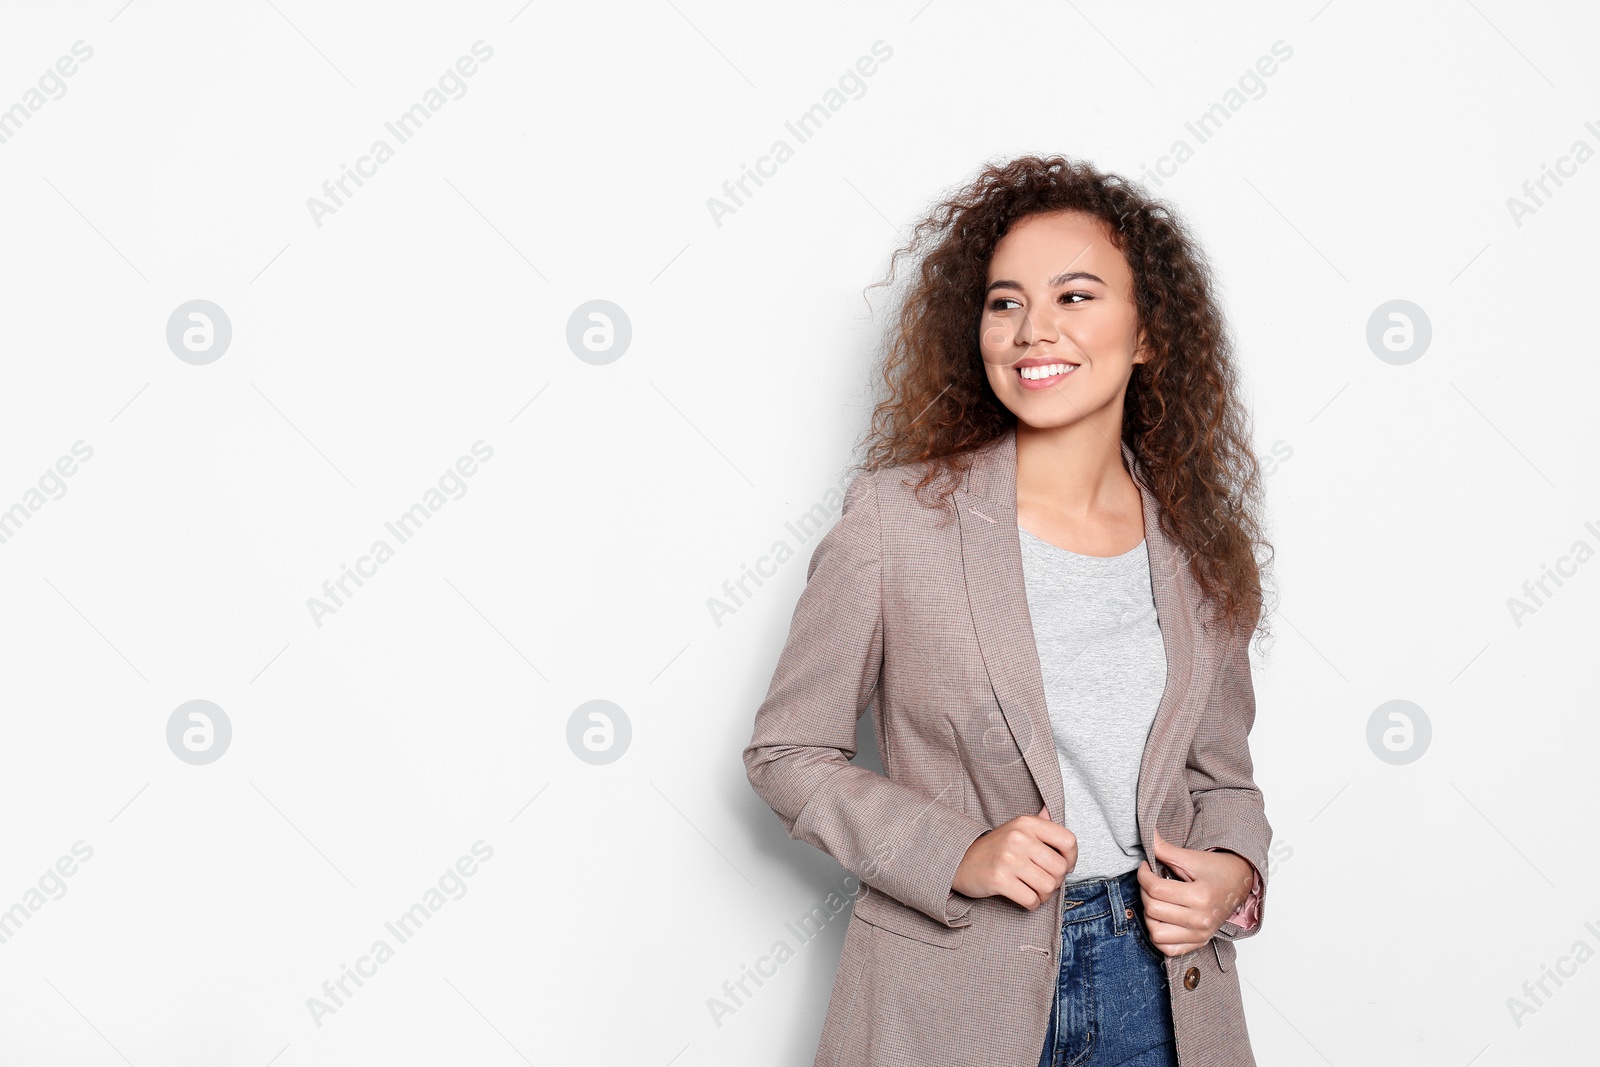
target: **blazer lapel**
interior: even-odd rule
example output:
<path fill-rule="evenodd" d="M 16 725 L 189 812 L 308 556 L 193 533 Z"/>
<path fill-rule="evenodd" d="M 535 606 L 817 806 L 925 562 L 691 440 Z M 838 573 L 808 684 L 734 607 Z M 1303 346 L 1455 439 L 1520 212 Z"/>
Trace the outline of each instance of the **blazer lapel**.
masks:
<path fill-rule="evenodd" d="M 953 493 L 959 516 L 964 576 L 973 624 L 988 675 L 1003 715 L 1053 821 L 1061 823 L 1065 797 L 1043 689 L 1041 666 L 1027 605 L 1016 511 L 1014 430 L 977 453 L 962 485 Z"/>
<path fill-rule="evenodd" d="M 1067 826 L 1060 768 L 1043 688 L 1041 665 L 1027 604 L 1016 512 L 1016 431 L 1010 428 L 1001 438 L 979 449 L 953 498 L 958 510 L 964 571 L 970 610 L 981 653 L 1000 707 L 1052 820 Z M 1196 665 L 1210 660 L 1210 640 L 1196 618 L 1198 589 L 1188 571 L 1186 553 L 1160 529 L 1158 504 L 1129 445 L 1121 443 L 1123 459 L 1140 490 L 1153 594 L 1167 662 L 1167 681 L 1142 755 L 1137 794 L 1141 840 L 1154 868 L 1153 817 L 1165 795 L 1165 784 L 1179 773 L 1206 697 L 1206 678 Z"/>

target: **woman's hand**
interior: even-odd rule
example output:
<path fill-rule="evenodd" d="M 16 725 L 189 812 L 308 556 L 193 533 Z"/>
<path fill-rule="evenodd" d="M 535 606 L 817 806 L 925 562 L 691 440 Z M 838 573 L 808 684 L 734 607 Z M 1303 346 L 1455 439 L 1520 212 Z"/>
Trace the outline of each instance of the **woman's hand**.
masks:
<path fill-rule="evenodd" d="M 1031 912 L 1056 889 L 1076 864 L 1078 856 L 1076 837 L 1070 830 L 1049 820 L 1046 807 L 1037 815 L 1022 815 L 980 835 L 968 848 L 957 870 L 952 887 L 957 892 L 970 897 L 1004 896 Z"/>
<path fill-rule="evenodd" d="M 1217 851 L 1196 850 L 1173 845 L 1156 833 L 1154 837 L 1155 857 L 1180 875 L 1182 880 L 1157 877 L 1146 860 L 1137 871 L 1150 941 L 1165 955 L 1175 956 L 1203 947 L 1249 894 L 1253 885 L 1254 870 L 1250 862 L 1237 854 Z"/>

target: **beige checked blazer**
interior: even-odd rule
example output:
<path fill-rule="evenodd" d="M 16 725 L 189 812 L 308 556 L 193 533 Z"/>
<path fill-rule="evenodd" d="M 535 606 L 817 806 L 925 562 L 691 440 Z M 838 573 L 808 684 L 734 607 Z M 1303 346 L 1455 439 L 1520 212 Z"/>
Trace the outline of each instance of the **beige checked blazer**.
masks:
<path fill-rule="evenodd" d="M 816 546 L 781 656 L 743 757 L 751 785 L 792 837 L 823 849 L 863 883 L 846 933 L 814 1067 L 1037 1067 L 1059 968 L 1062 893 L 1030 912 L 1004 897 L 972 898 L 952 891 L 953 876 L 970 843 L 986 830 L 1042 807 L 1060 824 L 1064 794 L 1026 599 L 1016 513 L 1015 430 L 979 449 L 952 498 L 956 518 L 920 503 L 901 479 L 916 481 L 908 467 L 859 474 L 847 488 L 841 517 Z M 1190 848 L 1226 847 L 1250 860 L 1262 876 L 1261 919 L 1271 834 L 1246 741 L 1255 716 L 1247 630 L 1207 635 L 1199 624 L 1198 591 L 1179 547 L 1161 532 L 1155 499 L 1129 446 L 1122 444 L 1124 462 L 1141 490 L 1154 597 L 1168 663 L 1166 686 L 1142 757 L 1137 790 L 1138 821 L 1146 855 L 1154 856 L 1152 828 Z M 1235 940 L 1260 932 L 1260 922 L 1245 932 L 1228 922 L 1206 947 L 1165 960 L 1180 1067 L 1254 1067 L 1235 967 Z M 857 718 L 871 705 L 884 775 L 854 764 Z"/>

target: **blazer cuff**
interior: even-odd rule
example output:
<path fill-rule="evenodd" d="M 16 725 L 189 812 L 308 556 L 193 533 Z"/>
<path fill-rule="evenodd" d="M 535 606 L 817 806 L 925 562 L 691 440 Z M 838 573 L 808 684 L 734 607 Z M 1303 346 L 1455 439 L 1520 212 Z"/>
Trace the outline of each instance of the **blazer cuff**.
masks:
<path fill-rule="evenodd" d="M 1255 929 L 1260 924 L 1260 909 L 1263 890 L 1263 883 L 1260 872 L 1254 863 L 1246 858 L 1246 862 L 1250 864 L 1252 872 L 1252 886 L 1247 897 L 1224 922 L 1220 932 L 1233 936 Z M 1205 851 L 1223 851 L 1238 855 L 1230 849 L 1214 846 Z M 1233 929 L 1227 930 L 1230 925 Z"/>
<path fill-rule="evenodd" d="M 864 883 L 948 927 L 968 926 L 974 899 L 953 890 L 954 877 L 971 843 L 991 828 L 987 824 L 864 767 L 849 765 L 828 780 L 802 810 L 792 835 L 830 851 L 842 865 Z"/>

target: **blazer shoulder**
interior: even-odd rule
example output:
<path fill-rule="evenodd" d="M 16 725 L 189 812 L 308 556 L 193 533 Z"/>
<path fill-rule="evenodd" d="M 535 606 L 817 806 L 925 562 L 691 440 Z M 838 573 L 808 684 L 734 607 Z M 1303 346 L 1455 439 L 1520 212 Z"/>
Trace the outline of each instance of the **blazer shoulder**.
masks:
<path fill-rule="evenodd" d="M 877 508 L 885 535 L 896 539 L 926 537 L 951 526 L 955 511 L 953 495 L 941 495 L 940 488 L 950 488 L 936 479 L 920 489 L 916 488 L 925 473 L 923 465 L 916 463 L 905 463 L 881 467 L 874 471 L 872 483 L 876 491 Z"/>
<path fill-rule="evenodd" d="M 892 496 L 897 499 L 908 501 L 918 500 L 913 488 L 921 481 L 926 471 L 926 467 L 923 463 L 910 462 L 883 466 L 872 472 L 876 477 L 876 482 L 883 492 L 886 498 Z M 936 499 L 935 489 L 940 483 L 936 480 L 923 489 L 923 498 L 930 500 Z"/>

